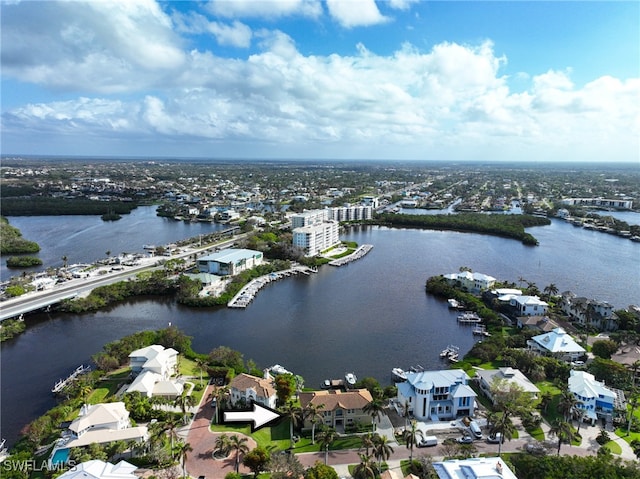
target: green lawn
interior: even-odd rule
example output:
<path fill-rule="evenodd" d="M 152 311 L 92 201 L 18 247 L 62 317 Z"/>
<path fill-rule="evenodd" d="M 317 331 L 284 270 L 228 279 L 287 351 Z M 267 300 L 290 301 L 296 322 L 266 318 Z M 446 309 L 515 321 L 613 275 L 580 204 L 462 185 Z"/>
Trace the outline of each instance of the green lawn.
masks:
<path fill-rule="evenodd" d="M 528 429 L 527 432 L 528 433 L 535 439 L 539 441 L 544 441 L 545 439 L 545 435 L 541 427 L 538 427 L 534 429 Z"/>
<path fill-rule="evenodd" d="M 627 443 L 631 443 L 634 439 L 640 441 L 640 432 L 635 432 L 631 431 L 627 437 L 627 423 L 623 428 L 617 428 L 615 431 L 616 435 L 624 439 Z M 640 420 L 640 406 L 634 412 L 634 417 Z M 626 415 L 627 419 L 631 407 L 627 404 L 627 411 Z"/>
<path fill-rule="evenodd" d="M 612 454 L 620 455 L 622 453 L 622 449 L 620 445 L 614 441 L 610 441 L 606 443 L 603 447 L 607 448 Z"/>

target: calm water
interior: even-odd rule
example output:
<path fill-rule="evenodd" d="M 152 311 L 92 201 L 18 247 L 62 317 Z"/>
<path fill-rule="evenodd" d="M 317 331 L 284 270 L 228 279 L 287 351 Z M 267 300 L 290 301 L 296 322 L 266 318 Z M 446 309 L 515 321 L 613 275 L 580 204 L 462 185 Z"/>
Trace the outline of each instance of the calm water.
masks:
<path fill-rule="evenodd" d="M 148 299 L 128 302 L 106 311 L 84 316 L 60 315 L 50 319 L 45 315 L 38 316 L 25 334 L 2 345 L 2 383 L 1 434 L 12 443 L 22 426 L 55 404 L 49 390 L 55 381 L 89 359 L 106 343 L 139 330 L 161 328 L 171 322 L 193 337 L 195 351 L 207 352 L 220 344 L 242 351 L 246 359 L 254 359 L 261 367 L 278 363 L 304 377 L 308 385 L 317 386 L 325 378 L 341 377 L 349 370 L 361 377 L 374 376 L 384 383 L 389 382 L 391 368 L 421 364 L 427 368 L 440 368 L 439 351 L 452 342 L 467 352 L 474 340 L 469 327 L 459 326 L 444 302 L 424 294 L 424 283 L 429 276 L 457 271 L 461 265 L 506 280 L 517 282 L 520 276 L 542 288 L 554 282 L 560 291 L 571 290 L 581 295 L 608 301 L 618 308 L 640 303 L 640 244 L 609 235 L 574 227 L 561 221 L 553 221 L 551 225 L 530 230 L 540 241 L 539 247 L 525 247 L 516 241 L 465 233 L 374 228 L 351 231 L 344 239 L 374 244 L 373 250 L 363 259 L 341 268 L 323 267 L 317 275 L 288 279 L 266 286 L 246 310 L 205 310 L 184 308 L 167 300 Z M 120 233 L 136 244 L 161 241 L 143 236 L 156 221 L 170 229 L 180 224 L 149 217 L 138 230 Z M 30 221 L 20 224 L 11 217 L 11 222 L 22 229 L 24 235 L 37 241 L 56 258 L 62 249 L 50 239 L 30 234 Z M 76 236 L 76 249 L 91 257 L 93 239 L 85 233 Z M 122 249 L 133 252 L 132 246 L 124 241 Z M 103 256 L 101 243 L 95 257 Z"/>

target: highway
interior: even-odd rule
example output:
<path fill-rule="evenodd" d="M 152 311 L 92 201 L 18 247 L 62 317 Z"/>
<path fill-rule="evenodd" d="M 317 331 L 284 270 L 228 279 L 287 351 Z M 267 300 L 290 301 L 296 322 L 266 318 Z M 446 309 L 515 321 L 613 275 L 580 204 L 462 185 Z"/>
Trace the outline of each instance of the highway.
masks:
<path fill-rule="evenodd" d="M 86 295 L 97 287 L 115 283 L 132 278 L 142 272 L 162 268 L 162 260 L 181 259 L 187 259 L 193 255 L 200 255 L 211 252 L 215 249 L 223 249 L 229 247 L 236 241 L 246 236 L 246 234 L 240 234 L 231 239 L 201 247 L 186 247 L 176 255 L 147 258 L 142 260 L 142 264 L 128 267 L 121 271 L 111 271 L 103 275 L 71 280 L 56 285 L 52 288 L 40 291 L 30 292 L 20 296 L 0 302 L 0 321 L 19 317 L 24 314 L 34 311 L 73 297 Z"/>

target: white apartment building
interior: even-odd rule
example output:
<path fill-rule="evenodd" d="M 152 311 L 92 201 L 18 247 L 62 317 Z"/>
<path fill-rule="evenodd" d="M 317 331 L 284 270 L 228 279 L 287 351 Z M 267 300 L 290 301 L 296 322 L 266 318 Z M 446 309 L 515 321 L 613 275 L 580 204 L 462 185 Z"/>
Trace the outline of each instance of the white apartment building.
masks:
<path fill-rule="evenodd" d="M 306 256 L 314 256 L 329 248 L 340 244 L 339 233 L 339 223 L 336 221 L 327 221 L 315 225 L 300 227 L 293 229 L 293 245 L 304 249 Z"/>
<path fill-rule="evenodd" d="M 355 205 L 346 205 L 341 207 L 334 207 L 328 208 L 329 212 L 329 219 L 337 221 L 352 221 L 373 219 L 373 206 Z"/>
<path fill-rule="evenodd" d="M 326 208 L 321 210 L 312 210 L 306 211 L 291 216 L 291 225 L 292 229 L 317 225 L 329 220 L 329 212 Z"/>

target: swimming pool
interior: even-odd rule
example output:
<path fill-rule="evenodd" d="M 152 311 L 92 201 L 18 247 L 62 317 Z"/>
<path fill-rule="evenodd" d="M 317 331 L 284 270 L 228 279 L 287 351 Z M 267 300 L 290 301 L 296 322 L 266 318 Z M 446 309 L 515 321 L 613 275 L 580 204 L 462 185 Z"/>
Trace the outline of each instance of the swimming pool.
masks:
<path fill-rule="evenodd" d="M 69 458 L 69 451 L 68 447 L 63 449 L 59 449 L 55 451 L 51 460 L 52 465 L 62 465 L 68 462 Z"/>

